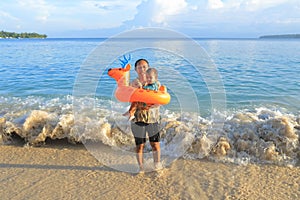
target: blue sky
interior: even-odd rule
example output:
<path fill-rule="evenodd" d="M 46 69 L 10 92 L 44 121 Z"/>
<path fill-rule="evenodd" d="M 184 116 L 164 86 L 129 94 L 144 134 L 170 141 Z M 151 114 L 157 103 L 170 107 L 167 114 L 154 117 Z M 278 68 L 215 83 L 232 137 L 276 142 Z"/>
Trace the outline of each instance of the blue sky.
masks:
<path fill-rule="evenodd" d="M 92 1 L 74 0 L 70 1 L 52 0 L 1 0 L 0 5 L 0 30 L 19 32 L 36 32 L 46 34 L 50 37 L 107 37 L 112 36 L 127 30 L 144 27 L 163 27 L 181 32 L 192 37 L 203 37 L 207 38 L 216 37 L 222 38 L 243 37 L 259 37 L 260 35 L 275 34 L 279 34 L 300 33 L 300 0 L 129 0 L 98 0 Z"/>

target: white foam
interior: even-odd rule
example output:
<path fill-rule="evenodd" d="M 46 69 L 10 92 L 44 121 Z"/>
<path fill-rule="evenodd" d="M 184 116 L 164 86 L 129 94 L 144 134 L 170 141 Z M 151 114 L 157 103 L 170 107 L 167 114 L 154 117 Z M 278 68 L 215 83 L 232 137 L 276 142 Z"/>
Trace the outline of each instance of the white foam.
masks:
<path fill-rule="evenodd" d="M 204 118 L 193 113 L 182 113 L 166 110 L 161 110 L 161 135 L 162 139 L 161 144 L 163 156 L 180 157 L 191 159 L 197 159 L 208 158 L 215 161 L 230 162 L 244 165 L 252 162 L 294 165 L 299 161 L 299 139 L 300 129 L 294 127 L 300 127 L 300 117 L 289 113 L 284 113 L 278 109 L 274 110 L 259 107 L 254 110 L 241 110 L 225 114 L 219 113 L 219 118 Z M 72 96 L 67 96 L 53 99 L 30 97 L 25 99 L 14 97 L 9 98 L 0 97 L 2 111 L 0 125 L 1 142 L 5 144 L 11 142 L 13 134 L 19 135 L 27 144 L 38 145 L 45 143 L 46 138 L 55 139 L 67 138 L 71 142 L 100 141 L 108 146 L 120 148 L 124 150 L 131 150 L 135 147 L 133 137 L 130 128 L 130 123 L 122 115 L 127 109 L 128 104 L 123 104 L 101 99 L 79 99 L 76 118 L 74 118 L 72 102 Z M 222 128 L 213 124 L 223 122 Z M 149 144 L 146 150 L 151 150 Z M 221 117 L 225 121 L 220 121 Z"/>

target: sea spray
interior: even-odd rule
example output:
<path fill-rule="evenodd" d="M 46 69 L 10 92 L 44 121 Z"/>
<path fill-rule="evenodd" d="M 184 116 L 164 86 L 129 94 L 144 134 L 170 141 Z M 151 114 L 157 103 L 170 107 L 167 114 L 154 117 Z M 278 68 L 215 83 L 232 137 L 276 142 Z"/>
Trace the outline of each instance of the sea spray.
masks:
<path fill-rule="evenodd" d="M 299 145 L 300 123 L 300 117 L 294 114 L 280 112 L 276 110 L 261 107 L 254 110 L 239 110 L 231 113 L 223 114 L 225 120 L 221 128 L 212 125 L 217 122 L 214 119 L 204 118 L 193 113 L 181 113 L 162 109 L 161 114 L 161 147 L 163 156 L 175 157 L 180 156 L 186 159 L 202 159 L 204 158 L 215 161 L 230 162 L 239 164 L 256 163 L 268 163 L 272 164 L 293 166 L 299 164 L 300 150 Z M 95 100 L 97 105 L 93 110 L 82 110 L 75 120 L 71 104 L 72 97 L 65 97 L 52 100 L 39 99 L 32 103 L 31 100 L 25 101 L 15 98 L 9 103 L 17 105 L 14 107 L 10 105 L 10 110 L 6 109 L 2 113 L 0 120 L 0 142 L 3 144 L 9 144 L 13 143 L 15 138 L 22 138 L 25 144 L 35 146 L 43 145 L 47 139 L 67 139 L 72 143 L 84 143 L 88 141 L 100 142 L 111 147 L 117 148 L 123 151 L 130 151 L 134 152 L 134 139 L 130 127 L 130 122 L 121 114 L 127 110 L 126 105 L 113 103 L 109 100 Z M 145 151 L 151 151 L 150 145 L 148 145 Z"/>
<path fill-rule="evenodd" d="M 24 138 L 27 143 L 31 145 L 34 145 L 45 142 L 46 138 L 51 135 L 57 123 L 58 122 L 56 113 L 49 113 L 45 111 L 37 110 L 33 110 L 26 120 L 24 124 L 23 125 L 23 130 L 20 135 L 23 139 Z"/>

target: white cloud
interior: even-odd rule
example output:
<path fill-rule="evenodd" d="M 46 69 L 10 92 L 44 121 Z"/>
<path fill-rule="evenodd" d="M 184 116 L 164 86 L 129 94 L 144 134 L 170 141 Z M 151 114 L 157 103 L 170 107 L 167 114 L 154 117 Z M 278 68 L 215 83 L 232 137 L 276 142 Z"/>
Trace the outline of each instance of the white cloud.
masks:
<path fill-rule="evenodd" d="M 18 18 L 11 15 L 10 13 L 3 11 L 0 10 L 0 17 L 4 19 L 16 20 L 20 20 Z"/>
<path fill-rule="evenodd" d="M 124 8 L 125 8 L 132 5 L 132 1 L 127 3 L 128 4 L 124 4 L 124 2 L 120 1 L 94 1 L 93 5 L 102 10 L 113 11 L 118 10 Z"/>
<path fill-rule="evenodd" d="M 278 5 L 287 4 L 296 4 L 300 2 L 296 0 L 238 0 L 240 1 L 234 0 L 228 0 L 224 1 L 220 0 L 208 0 L 208 7 L 215 8 L 215 9 L 219 8 L 223 8 L 227 10 L 229 10 L 233 8 L 235 9 L 249 11 L 255 11 L 262 10 L 278 6 Z"/>
<path fill-rule="evenodd" d="M 34 15 L 35 15 L 34 18 L 38 21 L 45 23 L 48 19 L 52 10 L 56 9 L 55 8 L 54 6 L 47 3 L 46 1 L 42 0 L 26 0 L 28 1 L 19 0 L 18 3 L 19 7 L 20 6 L 25 10 L 29 11 L 29 14 Z"/>
<path fill-rule="evenodd" d="M 140 2 L 142 0 L 138 0 L 126 2 L 118 0 L 114 1 L 81 1 L 75 5 L 69 8 L 68 12 L 70 16 L 74 16 L 76 20 L 78 25 L 84 29 L 90 29 L 111 28 L 121 26 L 124 21 L 128 20 L 133 18 L 136 12 L 136 7 Z"/>
<path fill-rule="evenodd" d="M 125 20 L 123 24 L 124 26 L 125 27 L 131 29 L 131 28 L 153 26 L 168 26 L 169 21 L 185 11 L 186 11 L 187 3 L 185 0 L 145 0 L 147 1 L 142 1 L 136 8 L 137 12 L 132 20 Z"/>
<path fill-rule="evenodd" d="M 168 16 L 170 16 L 178 14 L 186 8 L 187 4 L 185 0 L 155 0 L 155 7 L 152 18 L 152 21 L 156 23 L 163 24 L 167 24 L 167 20 Z"/>
<path fill-rule="evenodd" d="M 290 20 L 294 17 L 300 16 L 295 10 L 300 1 L 294 0 L 267 0 L 263 1 L 249 0 L 188 0 L 182 1 L 150 0 L 146 0 L 137 6 L 137 12 L 132 20 L 128 20 L 123 23 L 126 29 L 141 27 L 158 26 L 156 27 L 166 26 L 173 29 L 181 31 L 187 34 L 191 33 L 200 36 L 204 34 L 209 35 L 208 37 L 220 35 L 227 37 L 232 34 L 236 37 L 240 34 L 250 37 L 254 35 L 260 35 L 260 31 L 266 30 L 268 27 L 279 28 L 280 24 L 294 23 L 296 25 L 297 19 Z M 293 27 L 294 30 L 299 32 L 300 28 Z M 286 15 L 290 12 L 289 16 Z"/>
<path fill-rule="evenodd" d="M 278 6 L 278 5 L 287 4 L 297 4 L 300 2 L 296 0 L 208 0 L 207 3 L 207 8 L 213 10 L 220 9 L 228 11 L 233 9 L 238 10 L 251 11 L 251 12 L 255 11 L 262 10 Z M 198 10 L 202 8 L 198 6 Z"/>
<path fill-rule="evenodd" d="M 141 0 L 128 1 L 116 0 L 112 1 L 106 0 L 95 0 L 91 1 L 81 1 L 74 5 L 72 6 L 75 7 L 79 10 L 86 11 L 90 11 L 100 13 L 102 14 L 113 13 L 116 15 L 118 14 L 119 18 L 122 18 L 122 16 L 126 16 L 131 13 L 126 13 L 126 11 L 132 12 L 136 7 L 136 6 L 140 4 Z"/>
<path fill-rule="evenodd" d="M 129 1 L 121 0 L 77 0 L 71 1 L 49 0 L 12 0 L 10 1 L 0 1 L 0 22 L 3 29 L 9 30 L 34 31 L 46 33 L 58 31 L 72 32 L 75 31 L 101 30 L 109 32 L 109 29 L 121 31 L 139 27 L 166 27 L 181 31 L 188 31 L 201 35 L 201 31 L 205 31 L 210 34 L 218 33 L 223 34 L 225 29 L 232 33 L 251 32 L 252 29 L 258 32 L 263 28 L 268 27 L 278 27 L 279 32 L 283 28 L 289 26 L 291 30 L 300 32 L 299 20 L 300 18 L 300 0 L 133 0 Z"/>
<path fill-rule="evenodd" d="M 220 0 L 208 0 L 208 8 L 211 9 L 219 9 L 224 7 L 224 3 Z"/>
<path fill-rule="evenodd" d="M 11 14 L 7 12 L 3 11 L 0 10 L 0 24 L 2 25 L 2 29 L 4 30 L 7 29 L 11 30 L 15 29 L 19 29 L 20 27 L 20 22 L 21 20 L 17 17 L 16 17 Z"/>
<path fill-rule="evenodd" d="M 276 20 L 275 23 L 282 24 L 296 24 L 300 25 L 300 18 L 286 18 L 288 19 L 280 20 Z"/>
<path fill-rule="evenodd" d="M 105 1 L 101 0 L 86 1 L 86 0 L 69 1 L 51 0 L 16 0 L 2 6 L 7 10 L 11 10 L 8 12 L 15 14 L 21 21 L 21 27 L 31 30 L 46 32 L 56 30 L 83 30 L 96 29 L 111 28 L 121 26 L 124 21 L 133 18 L 136 12 L 136 7 L 140 2 L 142 0 L 134 0 L 127 2 L 120 0 Z"/>
<path fill-rule="evenodd" d="M 243 1 L 243 3 L 245 6 L 247 10 L 251 11 L 260 10 L 272 7 L 285 3 L 289 2 L 290 0 L 259 0 L 247 0 Z"/>

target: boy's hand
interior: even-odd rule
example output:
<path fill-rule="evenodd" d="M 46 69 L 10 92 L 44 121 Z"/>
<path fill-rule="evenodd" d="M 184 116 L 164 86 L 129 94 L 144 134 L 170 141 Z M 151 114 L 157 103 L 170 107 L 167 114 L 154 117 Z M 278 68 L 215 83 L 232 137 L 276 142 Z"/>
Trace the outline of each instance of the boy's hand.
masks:
<path fill-rule="evenodd" d="M 152 108 L 156 108 L 160 106 L 159 104 L 147 104 L 147 108 L 149 109 Z"/>

